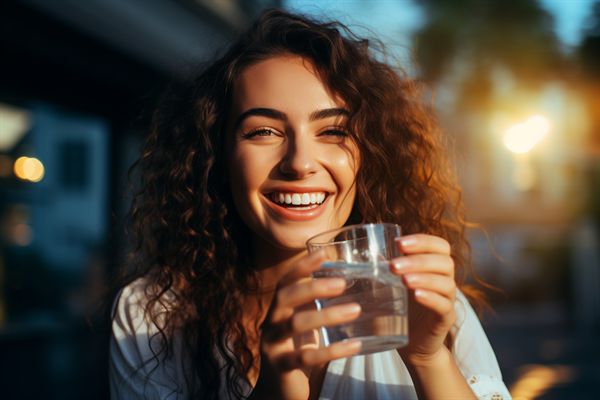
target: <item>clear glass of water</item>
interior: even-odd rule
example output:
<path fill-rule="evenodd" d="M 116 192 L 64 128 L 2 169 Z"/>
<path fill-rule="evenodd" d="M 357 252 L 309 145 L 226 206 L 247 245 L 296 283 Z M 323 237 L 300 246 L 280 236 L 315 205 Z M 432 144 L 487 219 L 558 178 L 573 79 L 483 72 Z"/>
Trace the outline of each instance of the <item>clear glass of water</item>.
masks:
<path fill-rule="evenodd" d="M 360 354 L 367 354 L 399 348 L 408 343 L 407 291 L 400 277 L 391 273 L 390 268 L 391 259 L 402 255 L 394 239 L 401 235 L 401 229 L 398 225 L 386 223 L 353 225 L 322 233 L 311 238 L 306 242 L 309 252 L 323 250 L 327 261 L 322 264 L 320 269 L 312 274 L 315 279 L 326 277 L 343 277 L 346 281 L 346 290 L 336 298 L 316 299 L 316 306 L 319 310 L 335 305 L 356 302 L 361 306 L 361 315 L 352 322 L 330 327 L 321 327 L 319 333 L 321 346 L 327 346 L 336 342 L 354 339 L 360 340 L 362 345 Z"/>

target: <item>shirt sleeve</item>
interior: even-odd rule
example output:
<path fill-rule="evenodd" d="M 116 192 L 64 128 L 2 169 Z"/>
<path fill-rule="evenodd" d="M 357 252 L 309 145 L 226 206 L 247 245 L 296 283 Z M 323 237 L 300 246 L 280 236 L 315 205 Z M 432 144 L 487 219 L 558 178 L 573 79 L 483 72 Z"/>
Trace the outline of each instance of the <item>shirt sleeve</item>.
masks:
<path fill-rule="evenodd" d="M 185 386 L 181 381 L 181 368 L 176 356 L 169 359 L 164 359 L 162 350 L 162 340 L 157 326 L 147 319 L 144 315 L 146 300 L 144 289 L 145 285 L 139 280 L 125 287 L 117 297 L 113 306 L 113 313 L 112 330 L 110 340 L 109 378 L 111 399 L 167 399 L 171 400 L 186 398 Z M 175 349 L 179 344 L 174 341 Z"/>
<path fill-rule="evenodd" d="M 462 292 L 457 291 L 457 299 L 456 303 L 457 321 L 455 325 L 454 340 L 452 350 L 460 370 L 479 400 L 507 400 L 512 398 L 506 386 L 503 381 L 496 357 L 487 337 L 473 309 Z"/>

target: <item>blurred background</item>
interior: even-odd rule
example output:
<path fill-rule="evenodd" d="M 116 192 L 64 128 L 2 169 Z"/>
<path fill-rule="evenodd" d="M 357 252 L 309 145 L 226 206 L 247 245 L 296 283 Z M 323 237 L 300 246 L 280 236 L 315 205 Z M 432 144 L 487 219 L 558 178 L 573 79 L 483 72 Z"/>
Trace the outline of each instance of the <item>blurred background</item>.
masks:
<path fill-rule="evenodd" d="M 486 314 L 483 321 L 498 358 L 506 382 L 516 399 L 598 399 L 597 379 L 600 375 L 600 34 L 600 2 L 581 0 L 382 0 L 378 1 L 222 0 L 11 0 L 0 2 L 0 399 L 107 399 L 107 325 L 98 309 L 103 293 L 127 251 L 122 221 L 130 202 L 126 172 L 137 155 L 147 127 L 149 116 L 165 83 L 180 80 L 199 63 L 210 59 L 267 7 L 284 7 L 311 15 L 341 20 L 363 35 L 380 37 L 394 57 L 411 76 L 426 82 L 443 127 L 453 143 L 448 150 L 455 159 L 469 219 L 479 225 L 469 231 L 476 273 L 500 290 L 488 292 L 495 312 Z"/>

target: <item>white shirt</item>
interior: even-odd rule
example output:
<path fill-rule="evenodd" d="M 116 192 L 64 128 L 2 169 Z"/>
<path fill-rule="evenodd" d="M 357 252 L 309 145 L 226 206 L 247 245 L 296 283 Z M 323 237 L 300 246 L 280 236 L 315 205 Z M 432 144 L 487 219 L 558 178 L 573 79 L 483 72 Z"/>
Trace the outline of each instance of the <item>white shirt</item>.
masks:
<path fill-rule="evenodd" d="M 152 347 L 156 351 L 160 351 L 160 338 L 154 335 L 159 331 L 156 326 L 143 317 L 146 301 L 144 279 L 139 279 L 123 289 L 115 302 L 110 349 L 109 379 L 112 399 L 187 399 L 189 395 L 186 387 L 185 362 L 182 356 L 185 352 L 179 335 L 174 337 L 174 356 L 170 359 L 159 362 L 153 359 Z M 336 360 L 329 363 L 319 398 L 323 400 L 362 399 L 374 400 L 399 399 L 417 399 L 413 383 L 404 363 L 396 350 Z M 458 290 L 455 306 L 457 320 L 453 328 L 454 342 L 451 350 L 461 372 L 478 398 L 488 400 L 503 400 L 512 399 L 503 381 L 495 355 L 476 315 L 463 294 Z M 226 387 L 221 387 L 220 398 L 228 399 Z M 252 389 L 243 384 L 249 394 Z"/>

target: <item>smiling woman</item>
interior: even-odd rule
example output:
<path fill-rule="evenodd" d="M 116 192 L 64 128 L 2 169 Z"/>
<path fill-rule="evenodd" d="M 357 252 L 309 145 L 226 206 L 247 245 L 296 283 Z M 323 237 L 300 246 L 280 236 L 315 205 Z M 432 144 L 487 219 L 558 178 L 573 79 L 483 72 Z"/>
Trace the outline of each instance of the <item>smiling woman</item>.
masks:
<path fill-rule="evenodd" d="M 230 135 L 229 171 L 238 171 L 231 174 L 230 184 L 236 209 L 244 222 L 255 235 L 256 254 L 265 254 L 282 260 L 303 248 L 308 238 L 326 230 L 343 225 L 349 217 L 354 201 L 358 154 L 356 145 L 346 132 L 348 111 L 343 108 L 344 104 L 332 96 L 309 61 L 297 56 L 286 55 L 271 58 L 248 67 L 237 78 L 233 92 L 233 115 L 240 115 Z"/>
<path fill-rule="evenodd" d="M 321 23 L 278 10 L 266 11 L 228 52 L 204 70 L 182 91 L 168 95 L 154 117 L 153 126 L 137 165 L 143 181 L 131 209 L 136 246 L 131 257 L 135 270 L 125 277 L 114 307 L 110 367 L 112 398 L 229 398 L 285 399 L 458 398 L 508 398 L 493 352 L 477 318 L 462 291 L 470 293 L 463 281 L 468 273 L 460 192 L 445 163 L 432 113 L 419 103 L 417 85 L 374 57 L 369 42 L 355 37 L 339 23 Z M 340 295 L 347 284 L 342 278 L 307 279 L 324 261 L 319 253 L 306 255 L 306 239 L 323 231 L 359 222 L 387 222 L 401 224 L 407 234 L 396 244 L 404 255 L 390 263 L 390 272 L 402 277 L 409 290 L 409 345 L 395 350 L 359 356 L 360 342 L 342 341 L 327 347 L 314 346 L 318 327 L 348 323 L 359 317 L 361 310 L 355 302 L 316 311 L 313 300 Z"/>

